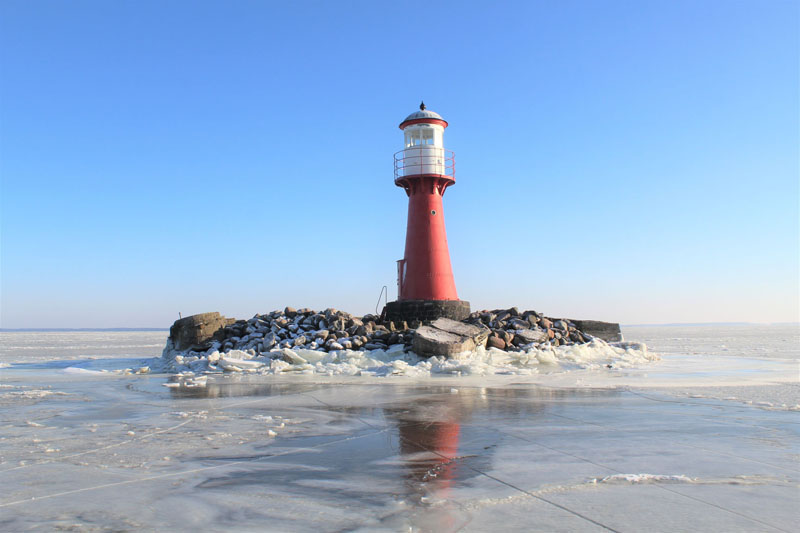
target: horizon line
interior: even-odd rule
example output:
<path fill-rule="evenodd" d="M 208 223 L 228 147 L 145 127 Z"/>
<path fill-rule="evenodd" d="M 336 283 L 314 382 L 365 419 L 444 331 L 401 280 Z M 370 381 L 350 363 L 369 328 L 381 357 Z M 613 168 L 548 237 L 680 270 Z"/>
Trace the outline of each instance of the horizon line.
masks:
<path fill-rule="evenodd" d="M 96 327 L 62 328 L 56 327 L 29 327 L 27 328 L 0 328 L 0 332 L 102 332 L 145 331 L 169 331 L 171 328 L 157 327 L 104 327 L 102 328 Z M 800 325 L 800 321 L 768 322 L 747 322 L 739 321 L 737 322 L 686 322 L 650 323 L 618 324 L 622 327 L 668 327 L 672 326 L 676 327 L 681 326 L 735 326 L 758 325 Z"/>

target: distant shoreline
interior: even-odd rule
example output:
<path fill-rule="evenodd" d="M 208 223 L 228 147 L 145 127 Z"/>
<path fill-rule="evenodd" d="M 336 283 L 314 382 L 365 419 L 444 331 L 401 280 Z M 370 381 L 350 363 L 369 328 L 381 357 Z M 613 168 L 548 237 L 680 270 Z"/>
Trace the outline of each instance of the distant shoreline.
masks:
<path fill-rule="evenodd" d="M 663 323 L 641 324 L 620 324 L 621 327 L 635 328 L 636 327 L 691 327 L 714 326 L 800 326 L 800 322 L 773 322 L 769 323 L 749 322 L 707 322 L 703 323 Z"/>

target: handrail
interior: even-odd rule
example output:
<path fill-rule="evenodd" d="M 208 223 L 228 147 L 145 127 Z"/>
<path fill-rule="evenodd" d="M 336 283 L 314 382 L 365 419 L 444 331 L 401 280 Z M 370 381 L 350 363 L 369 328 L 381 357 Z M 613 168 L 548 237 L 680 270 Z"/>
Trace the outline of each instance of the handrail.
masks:
<path fill-rule="evenodd" d="M 395 180 L 403 177 L 428 174 L 438 174 L 448 176 L 455 180 L 455 169 L 454 152 L 431 145 L 418 145 L 394 153 L 394 176 Z M 431 168 L 442 172 L 431 172 Z"/>
<path fill-rule="evenodd" d="M 380 300 L 382 296 L 384 297 L 385 301 L 385 305 L 388 304 L 388 287 L 385 285 L 383 285 L 378 300 L 376 304 L 375 313 L 375 315 L 379 315 L 378 310 L 378 308 L 380 304 Z"/>

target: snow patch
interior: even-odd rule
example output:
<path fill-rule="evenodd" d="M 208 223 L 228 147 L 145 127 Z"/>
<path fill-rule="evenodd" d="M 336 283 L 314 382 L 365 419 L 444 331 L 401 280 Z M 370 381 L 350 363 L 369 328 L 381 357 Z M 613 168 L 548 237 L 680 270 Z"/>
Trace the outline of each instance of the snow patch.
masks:
<path fill-rule="evenodd" d="M 640 484 L 663 483 L 693 483 L 697 480 L 684 475 L 643 474 L 620 474 L 612 475 L 601 478 L 595 478 L 589 481 L 590 484 Z"/>

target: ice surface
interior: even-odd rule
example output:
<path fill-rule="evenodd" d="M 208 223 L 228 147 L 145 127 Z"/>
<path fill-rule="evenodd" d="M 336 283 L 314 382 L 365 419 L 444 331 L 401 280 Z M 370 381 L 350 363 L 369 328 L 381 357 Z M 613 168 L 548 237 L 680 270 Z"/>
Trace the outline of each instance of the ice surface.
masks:
<path fill-rule="evenodd" d="M 407 531 L 705 531 L 793 531 L 800 518 L 797 505 L 800 414 L 774 401 L 797 392 L 797 359 L 746 353 L 688 355 L 660 348 L 659 339 L 651 335 L 646 359 L 630 346 L 536 354 L 491 354 L 452 362 L 415 360 L 405 352 L 351 355 L 293 352 L 301 360 L 277 361 L 245 353 L 224 355 L 242 371 L 192 370 L 191 365 L 208 367 L 207 360 L 185 360 L 179 373 L 160 374 L 154 365 L 161 345 L 103 353 L 88 333 L 82 344 L 95 346 L 93 355 L 46 356 L 33 350 L 30 363 L 17 351 L 5 351 L 0 388 L 0 530 L 44 530 Z M 327 374 L 316 369 L 330 364 L 354 371 Z M 294 370 L 261 372 L 279 362 Z M 432 366 L 415 374 L 412 369 L 425 361 Z M 726 333 L 725 345 L 736 348 L 736 340 Z"/>

